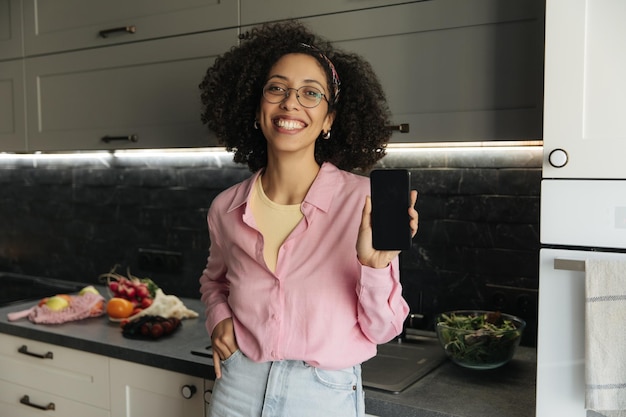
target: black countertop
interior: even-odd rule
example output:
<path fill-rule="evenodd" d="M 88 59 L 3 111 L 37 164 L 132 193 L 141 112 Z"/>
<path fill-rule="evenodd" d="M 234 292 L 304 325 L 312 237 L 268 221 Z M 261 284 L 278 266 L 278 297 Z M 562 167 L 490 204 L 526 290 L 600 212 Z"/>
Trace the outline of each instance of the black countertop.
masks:
<path fill-rule="evenodd" d="M 500 368 L 494 370 L 480 371 L 466 369 L 447 361 L 398 395 L 376 390 L 366 389 L 366 413 L 387 417 L 534 417 L 535 411 L 536 349 L 521 346 L 512 361 Z M 201 349 L 210 343 L 204 324 L 204 307 L 198 299 L 182 299 L 186 306 L 200 314 L 200 318 L 183 320 L 183 326 L 171 336 L 154 341 L 130 339 L 123 337 L 118 323 L 110 322 L 106 316 L 58 325 L 33 324 L 26 319 L 8 322 L 7 313 L 23 310 L 33 306 L 34 302 L 15 304 L 0 308 L 0 333 L 8 334 L 156 367 L 208 379 L 215 378 L 211 359 L 190 353 L 194 349 Z"/>
<path fill-rule="evenodd" d="M 369 413 L 380 416 L 459 417 L 535 417 L 536 358 L 536 349 L 522 346 L 518 348 L 514 357 L 510 362 L 499 368 L 490 370 L 473 370 L 461 367 L 448 360 L 440 366 L 399 394 L 395 395 L 372 390 L 366 390 L 366 408 Z"/>
<path fill-rule="evenodd" d="M 211 379 L 215 377 L 213 367 L 209 358 L 193 355 L 190 350 L 210 344 L 210 339 L 204 325 L 204 309 L 200 300 L 182 299 L 186 306 L 200 314 L 199 318 L 183 320 L 180 328 L 172 336 L 154 340 L 145 340 L 131 339 L 123 337 L 119 323 L 110 321 L 106 315 L 57 325 L 35 324 L 26 319 L 9 322 L 6 313 L 24 310 L 33 306 L 35 302 L 16 304 L 0 308 L 0 333 L 4 333 L 124 360 L 204 378 Z M 104 287 L 97 287 L 103 295 L 107 293 Z"/>

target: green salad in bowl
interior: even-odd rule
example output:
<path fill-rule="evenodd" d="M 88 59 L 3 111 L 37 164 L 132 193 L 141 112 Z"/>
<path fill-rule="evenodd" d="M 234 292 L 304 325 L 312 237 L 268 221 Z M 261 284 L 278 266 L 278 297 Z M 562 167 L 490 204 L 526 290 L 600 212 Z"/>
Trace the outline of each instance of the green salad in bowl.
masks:
<path fill-rule="evenodd" d="M 454 362 L 461 366 L 474 369 L 492 369 L 503 365 L 511 360 L 520 341 L 526 322 L 519 317 L 495 311 L 469 310 L 459 310 L 439 314 L 436 319 L 436 332 L 441 345 L 449 358 Z"/>

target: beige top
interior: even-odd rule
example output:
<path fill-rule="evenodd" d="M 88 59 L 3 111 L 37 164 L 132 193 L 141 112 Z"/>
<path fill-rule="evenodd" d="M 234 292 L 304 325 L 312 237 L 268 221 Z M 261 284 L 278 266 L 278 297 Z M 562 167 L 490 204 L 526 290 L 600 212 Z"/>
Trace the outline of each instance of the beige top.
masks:
<path fill-rule="evenodd" d="M 258 228 L 264 239 L 264 250 L 263 254 L 267 266 L 273 273 L 275 270 L 280 246 L 303 217 L 300 206 L 300 204 L 288 205 L 277 204 L 269 199 L 264 192 L 261 181 L 261 176 L 259 176 L 253 188 L 251 199 L 251 209 Z"/>

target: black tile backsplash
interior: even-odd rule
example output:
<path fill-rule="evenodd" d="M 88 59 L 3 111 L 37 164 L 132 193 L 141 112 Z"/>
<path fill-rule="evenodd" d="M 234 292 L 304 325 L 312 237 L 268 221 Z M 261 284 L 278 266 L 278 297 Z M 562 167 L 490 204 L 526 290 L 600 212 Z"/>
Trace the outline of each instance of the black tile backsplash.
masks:
<path fill-rule="evenodd" d="M 134 275 L 151 277 L 169 293 L 187 297 L 198 297 L 198 278 L 205 264 L 209 244 L 205 217 L 211 201 L 220 191 L 250 175 L 246 167 L 233 165 L 230 154 L 189 152 L 189 155 L 128 157 L 105 154 L 83 159 L 9 158 L 0 160 L 0 271 L 93 283 L 99 275 L 119 264 L 119 273 L 129 268 Z M 521 150 L 496 149 L 436 150 L 392 149 L 382 163 L 382 167 L 405 167 L 411 170 L 413 187 L 419 191 L 420 228 L 412 249 L 402 255 L 402 277 L 405 293 L 413 312 L 424 314 L 428 323 L 437 312 L 455 309 L 498 309 L 523 316 L 530 322 L 525 344 L 533 344 L 536 330 L 536 290 L 538 286 L 539 226 L 539 203 L 541 172 L 541 148 L 529 147 Z M 138 248 L 172 251 L 182 254 L 182 263 L 179 273 L 166 273 L 140 269 L 138 261 Z"/>

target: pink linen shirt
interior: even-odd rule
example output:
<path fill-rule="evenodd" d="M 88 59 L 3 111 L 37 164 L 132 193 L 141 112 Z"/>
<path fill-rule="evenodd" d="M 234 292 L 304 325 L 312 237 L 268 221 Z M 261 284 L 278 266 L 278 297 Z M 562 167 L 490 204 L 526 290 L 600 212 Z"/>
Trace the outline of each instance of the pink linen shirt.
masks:
<path fill-rule="evenodd" d="M 329 163 L 324 163 L 301 206 L 304 217 L 280 247 L 275 272 L 267 268 L 263 255 L 263 237 L 257 228 L 248 203 L 254 182 L 260 173 L 224 191 L 214 199 L 208 214 L 208 223 L 211 245 L 207 264 L 200 279 L 202 299 L 206 306 L 206 327 L 209 335 L 220 321 L 232 316 L 237 342 L 242 352 L 253 361 L 302 360 L 313 366 L 328 369 L 341 369 L 361 363 L 376 354 L 376 345 L 387 342 L 400 333 L 408 311 L 407 303 L 402 297 L 397 256 L 387 268 L 375 269 L 361 265 L 357 258 L 356 245 L 362 210 L 369 191 L 369 179 L 341 170 Z"/>

